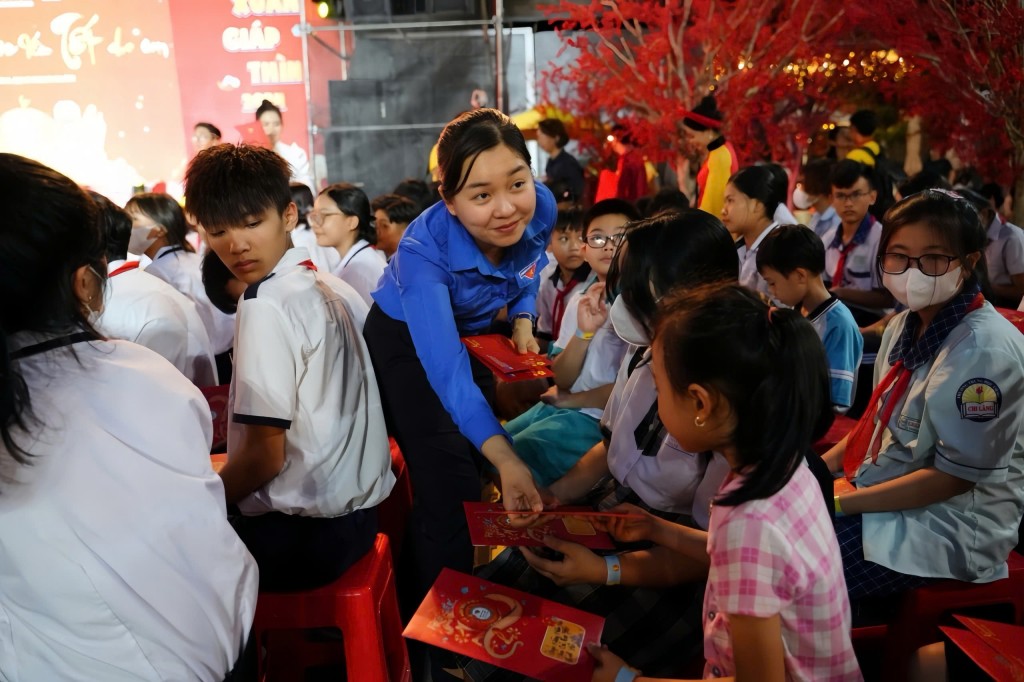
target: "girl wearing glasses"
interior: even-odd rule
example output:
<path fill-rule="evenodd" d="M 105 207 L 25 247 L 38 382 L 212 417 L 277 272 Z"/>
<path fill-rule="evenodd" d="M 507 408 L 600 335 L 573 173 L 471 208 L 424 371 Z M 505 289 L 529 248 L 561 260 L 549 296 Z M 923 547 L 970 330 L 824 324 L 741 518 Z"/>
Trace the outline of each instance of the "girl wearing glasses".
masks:
<path fill-rule="evenodd" d="M 482 364 L 472 360 L 459 338 L 486 333 L 503 307 L 513 323 L 512 341 L 519 352 L 539 350 L 533 334 L 537 291 L 546 259 L 545 252 L 557 213 L 554 195 L 532 177 L 529 152 L 521 132 L 507 116 L 490 108 L 464 113 L 445 126 L 437 145 L 443 199 L 411 222 L 376 290 L 364 330 L 379 383 L 389 428 L 405 455 L 416 494 L 411 521 L 411 548 L 416 557 L 407 564 L 415 570 L 413 592 L 403 596 L 416 605 L 444 567 L 471 572 L 474 559 L 462 502 L 480 500 L 480 471 L 486 459 L 500 474 L 503 505 L 510 510 L 543 510 L 542 500 L 528 468 L 521 462 L 493 411 L 494 377 Z M 432 663 L 435 680 L 447 679 L 437 658 Z"/>
<path fill-rule="evenodd" d="M 335 248 L 341 259 L 332 273 L 353 287 L 370 307 L 374 303 L 370 293 L 375 289 L 386 264 L 386 258 L 371 245 L 374 235 L 369 201 L 365 193 L 356 186 L 346 183 L 336 183 L 321 191 L 308 215 L 310 225 L 320 247 Z"/>
<path fill-rule="evenodd" d="M 1024 342 L 1019 331 L 997 313 L 981 293 L 986 235 L 973 208 L 962 198 L 942 190 L 928 190 L 902 200 L 885 214 L 877 262 L 885 288 L 908 309 L 894 318 L 885 331 L 875 367 L 876 387 L 865 413 L 852 433 L 824 456 L 832 471 L 843 471 L 857 490 L 834 497 L 838 531 L 850 597 L 879 596 L 905 591 L 934 578 L 951 578 L 969 582 L 990 582 L 1007 576 L 1006 558 L 1015 545 L 1024 502 L 1024 402 Z"/>

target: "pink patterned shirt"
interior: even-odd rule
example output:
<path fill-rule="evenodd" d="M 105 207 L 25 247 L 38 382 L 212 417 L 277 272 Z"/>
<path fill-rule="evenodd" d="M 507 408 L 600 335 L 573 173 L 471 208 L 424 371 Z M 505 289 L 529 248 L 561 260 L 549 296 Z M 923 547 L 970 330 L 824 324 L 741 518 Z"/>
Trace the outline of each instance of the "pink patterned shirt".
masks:
<path fill-rule="evenodd" d="M 785 487 L 770 498 L 750 501 L 734 507 L 714 505 L 711 514 L 707 547 L 711 562 L 704 603 L 705 678 L 735 675 L 733 649 L 728 614 L 764 617 L 780 615 L 787 681 L 859 681 L 863 679 L 850 640 L 851 616 L 840 553 L 832 523 L 822 502 L 820 487 L 806 464 L 801 464 Z M 719 496 L 738 488 L 743 478 L 736 477 L 723 484 Z"/>

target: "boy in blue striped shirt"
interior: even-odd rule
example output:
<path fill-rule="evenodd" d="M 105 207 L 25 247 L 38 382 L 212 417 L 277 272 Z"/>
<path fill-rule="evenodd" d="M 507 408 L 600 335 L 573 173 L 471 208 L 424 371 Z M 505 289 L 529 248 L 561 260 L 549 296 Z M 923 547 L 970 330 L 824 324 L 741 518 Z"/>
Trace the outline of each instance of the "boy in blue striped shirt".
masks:
<path fill-rule="evenodd" d="M 812 230 L 800 225 L 786 225 L 778 228 L 764 238 L 757 253 L 757 269 L 768 285 L 772 297 L 783 304 L 798 309 L 811 323 L 822 339 L 829 365 L 833 410 L 844 414 L 852 405 L 855 389 L 855 380 L 863 352 L 863 338 L 850 310 L 826 288 L 822 277 L 825 267 L 825 252 L 823 243 Z"/>

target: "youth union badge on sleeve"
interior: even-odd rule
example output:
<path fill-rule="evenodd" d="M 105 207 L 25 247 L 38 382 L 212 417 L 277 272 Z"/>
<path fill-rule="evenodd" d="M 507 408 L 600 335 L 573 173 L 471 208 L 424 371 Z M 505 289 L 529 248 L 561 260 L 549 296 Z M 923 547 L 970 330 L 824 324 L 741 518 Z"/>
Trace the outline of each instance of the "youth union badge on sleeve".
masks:
<path fill-rule="evenodd" d="M 959 388 L 956 394 L 956 404 L 962 418 L 976 422 L 986 422 L 996 418 L 999 413 L 1002 398 L 1000 388 L 993 382 L 984 378 L 973 378 L 963 383 Z"/>

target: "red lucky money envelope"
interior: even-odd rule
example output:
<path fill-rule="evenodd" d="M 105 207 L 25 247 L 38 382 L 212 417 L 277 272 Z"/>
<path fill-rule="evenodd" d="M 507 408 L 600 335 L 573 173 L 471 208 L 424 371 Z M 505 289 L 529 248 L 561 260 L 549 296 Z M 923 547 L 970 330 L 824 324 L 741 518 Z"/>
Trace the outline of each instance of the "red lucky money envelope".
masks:
<path fill-rule="evenodd" d="M 404 636 L 540 680 L 556 682 L 590 682 L 595 661 L 585 650 L 587 643 L 599 643 L 604 624 L 604 618 L 448 569 L 444 569 L 405 629 Z"/>
<path fill-rule="evenodd" d="M 596 515 L 592 509 L 585 507 L 562 507 L 553 512 L 540 512 L 541 518 L 546 519 L 545 523 L 528 528 L 516 528 L 509 525 L 509 513 L 499 504 L 480 502 L 463 502 L 472 544 L 476 546 L 490 546 L 495 545 L 537 547 L 545 546 L 542 538 L 548 535 L 580 544 L 591 549 L 607 550 L 616 547 L 608 533 L 596 529 L 585 517 Z"/>
<path fill-rule="evenodd" d="M 499 334 L 472 336 L 460 339 L 471 354 L 496 374 L 499 379 L 505 382 L 514 382 L 537 378 L 554 377 L 553 373 L 550 369 L 551 362 L 547 357 L 534 353 L 519 354 L 509 339 Z"/>

